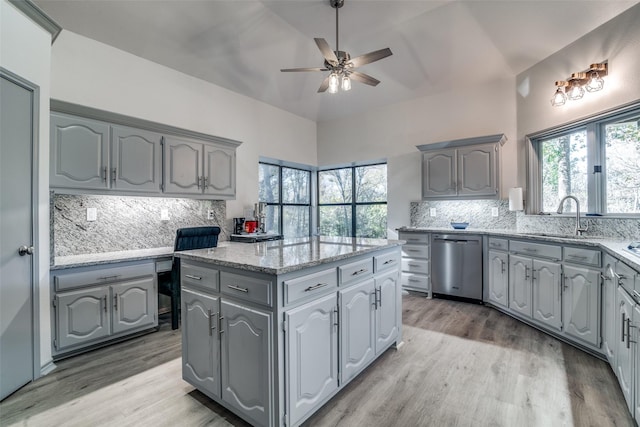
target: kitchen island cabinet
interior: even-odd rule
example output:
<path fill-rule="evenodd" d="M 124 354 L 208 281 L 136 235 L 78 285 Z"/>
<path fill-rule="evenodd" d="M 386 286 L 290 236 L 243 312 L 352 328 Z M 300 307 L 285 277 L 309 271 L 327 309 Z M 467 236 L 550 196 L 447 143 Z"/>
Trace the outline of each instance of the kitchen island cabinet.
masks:
<path fill-rule="evenodd" d="M 215 248 L 179 252 L 182 290 L 183 378 L 218 403 L 254 425 L 261 426 L 300 425 L 388 348 L 401 342 L 400 242 L 379 239 L 320 237 L 253 243 L 223 242 Z"/>

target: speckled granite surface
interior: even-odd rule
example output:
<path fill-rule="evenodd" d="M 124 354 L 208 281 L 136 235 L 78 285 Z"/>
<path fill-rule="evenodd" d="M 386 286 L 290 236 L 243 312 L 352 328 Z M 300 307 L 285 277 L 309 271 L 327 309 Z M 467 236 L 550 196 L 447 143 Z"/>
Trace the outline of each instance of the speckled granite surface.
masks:
<path fill-rule="evenodd" d="M 254 243 L 250 244 L 233 242 L 224 242 L 215 248 L 177 252 L 175 255 L 182 259 L 198 261 L 226 267 L 239 268 L 244 270 L 272 274 L 282 274 L 325 263 L 336 261 L 379 250 L 398 246 L 403 242 L 395 240 L 317 236 L 313 237 Z"/>
<path fill-rule="evenodd" d="M 146 249 L 118 251 L 101 253 L 87 254 L 64 256 L 56 257 L 54 265 L 50 267 L 50 271 L 68 268 L 88 266 L 98 265 L 124 261 L 131 261 L 172 257 L 173 255 L 173 246 L 169 247 L 165 247 Z"/>
<path fill-rule="evenodd" d="M 222 229 L 220 241 L 229 240 L 229 232 L 225 229 L 226 213 L 226 201 L 220 201 L 165 198 L 82 195 L 53 195 L 51 214 L 51 242 L 53 242 L 52 258 L 76 255 L 112 252 L 173 246 L 176 229 L 184 227 L 219 225 Z M 97 208 L 97 220 L 90 222 L 85 218 L 88 207 Z M 165 221 L 160 219 L 162 209 L 168 209 L 169 220 Z M 213 211 L 213 219 L 208 221 L 207 216 L 209 210 Z"/>

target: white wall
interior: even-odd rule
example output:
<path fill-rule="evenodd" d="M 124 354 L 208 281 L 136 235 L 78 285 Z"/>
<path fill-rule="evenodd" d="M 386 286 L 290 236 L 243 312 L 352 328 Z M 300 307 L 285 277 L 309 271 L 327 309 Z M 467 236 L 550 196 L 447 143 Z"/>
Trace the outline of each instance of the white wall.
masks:
<path fill-rule="evenodd" d="M 174 70 L 157 64 L 96 41 L 65 30 L 58 37 L 52 51 L 52 79 L 51 98 L 56 99 L 213 135 L 241 141 L 242 145 L 237 149 L 237 200 L 227 202 L 227 218 L 243 216 L 243 208 L 257 202 L 258 192 L 258 157 L 264 156 L 311 165 L 316 165 L 316 123 L 311 121 Z"/>
<path fill-rule="evenodd" d="M 502 150 L 501 173 L 502 195 L 515 184 L 517 175 L 515 146 L 516 130 L 514 79 L 506 80 L 475 87 L 460 87 L 454 91 L 400 103 L 363 114 L 349 117 L 345 119 L 318 123 L 318 162 L 320 166 L 386 158 L 388 162 L 388 238 L 396 237 L 395 228 L 409 224 L 409 202 L 421 199 L 420 164 L 420 152 L 416 149 L 417 145 L 462 138 L 503 133 L 509 138 Z"/>
<path fill-rule="evenodd" d="M 51 34 L 32 21 L 5 0 L 0 0 L 0 66 L 39 86 L 40 101 L 39 130 L 37 147 L 39 158 L 37 185 L 38 208 L 37 227 L 38 231 L 36 253 L 38 268 L 35 284 L 39 291 L 40 317 L 40 366 L 44 368 L 51 362 L 51 345 L 49 275 L 50 244 L 49 239 L 49 109 Z"/>
<path fill-rule="evenodd" d="M 638 4 L 517 76 L 517 118 L 519 158 L 519 171 L 518 178 L 520 185 L 524 185 L 526 180 L 524 139 L 526 135 L 567 123 L 640 99 L 640 4 Z M 586 93 L 582 99 L 577 101 L 568 101 L 563 107 L 551 107 L 550 100 L 555 91 L 554 81 L 567 79 L 571 73 L 586 70 L 590 64 L 606 61 L 609 63 L 609 75 L 604 78 L 605 84 L 603 90 L 595 93 Z"/>

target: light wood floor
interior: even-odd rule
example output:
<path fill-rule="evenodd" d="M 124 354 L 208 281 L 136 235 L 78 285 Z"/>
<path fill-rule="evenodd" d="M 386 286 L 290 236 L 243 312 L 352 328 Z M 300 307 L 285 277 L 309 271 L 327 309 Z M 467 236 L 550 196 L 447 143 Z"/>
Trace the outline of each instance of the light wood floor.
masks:
<path fill-rule="evenodd" d="M 444 300 L 428 300 L 410 294 L 403 299 L 404 345 L 399 351 L 391 349 L 306 422 L 304 426 L 509 426 L 633 426 L 614 375 L 606 363 L 561 342 L 487 307 Z M 26 386 L 0 404 L 0 425 L 54 426 L 247 426 L 244 422 L 219 406 L 181 380 L 180 332 L 171 330 L 166 319 L 158 332 L 58 362 L 54 372 Z"/>

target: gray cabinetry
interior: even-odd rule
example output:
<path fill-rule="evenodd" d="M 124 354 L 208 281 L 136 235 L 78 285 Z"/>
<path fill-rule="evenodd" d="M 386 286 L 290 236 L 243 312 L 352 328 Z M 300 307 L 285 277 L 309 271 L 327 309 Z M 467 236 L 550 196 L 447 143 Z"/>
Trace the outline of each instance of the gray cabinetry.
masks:
<path fill-rule="evenodd" d="M 111 188 L 116 190 L 142 192 L 160 193 L 162 176 L 161 172 L 162 166 L 162 154 L 161 149 L 162 135 L 130 127 L 112 125 L 111 152 L 111 165 L 110 174 Z"/>
<path fill-rule="evenodd" d="M 599 314 L 600 300 L 600 272 L 583 267 L 564 265 L 563 305 L 564 332 L 573 338 L 584 341 L 596 347 L 600 346 L 600 318 Z"/>
<path fill-rule="evenodd" d="M 138 263 L 116 263 L 105 266 L 74 268 L 52 272 L 52 303 L 53 352 L 54 358 L 71 352 L 75 353 L 112 339 L 124 337 L 132 333 L 150 329 L 157 326 L 157 293 L 154 261 Z"/>
<path fill-rule="evenodd" d="M 469 198 L 499 198 L 499 149 L 506 141 L 505 135 L 492 135 L 485 137 L 473 138 L 422 145 L 417 147 L 422 153 L 422 199 Z"/>
<path fill-rule="evenodd" d="M 407 242 L 402 246 L 401 275 L 401 283 L 402 287 L 409 290 L 423 292 L 431 296 L 430 267 L 430 239 L 428 233 L 405 232 L 399 232 L 399 239 Z"/>
<path fill-rule="evenodd" d="M 615 277 L 615 268 L 616 260 L 609 255 L 605 255 L 604 260 L 604 268 L 602 294 L 602 349 L 605 354 L 610 365 L 615 365 L 617 344 L 617 338 L 615 325 L 616 313 L 616 299 L 617 281 Z"/>
<path fill-rule="evenodd" d="M 629 327 L 629 332 L 634 334 L 634 337 L 629 336 L 627 337 L 630 341 L 634 341 L 634 351 L 633 360 L 635 360 L 635 364 L 634 368 L 635 372 L 634 387 L 634 402 L 632 414 L 636 421 L 636 423 L 640 425 L 640 304 L 635 304 L 633 312 L 633 324 L 634 328 Z"/>
<path fill-rule="evenodd" d="M 634 393 L 634 372 L 635 366 L 634 353 L 638 343 L 632 343 L 633 338 L 629 336 L 635 328 L 628 327 L 634 320 L 635 302 L 621 285 L 618 288 L 616 299 L 617 314 L 616 319 L 617 326 L 616 330 L 619 338 L 618 342 L 615 372 L 624 397 L 630 412 L 634 413 L 635 398 Z"/>
<path fill-rule="evenodd" d="M 508 254 L 502 250 L 507 250 L 507 241 L 502 239 L 497 239 L 489 238 L 488 264 L 489 276 L 488 298 L 491 303 L 507 308 L 509 304 L 509 265 Z M 504 242 L 504 246 L 499 245 L 500 242 Z M 495 247 L 491 244 L 498 240 L 495 245 Z"/>
<path fill-rule="evenodd" d="M 532 259 L 516 255 L 510 255 L 509 260 L 509 308 L 513 311 L 531 318 L 533 312 L 531 298 L 532 298 L 531 281 Z"/>
<path fill-rule="evenodd" d="M 331 294 L 288 311 L 285 315 L 287 325 L 286 346 L 287 397 L 287 405 L 290 425 L 294 425 L 327 398 L 333 394 L 338 387 L 338 358 L 337 303 L 335 294 Z"/>
<path fill-rule="evenodd" d="M 178 194 L 199 194 L 210 195 L 222 198 L 235 198 L 235 150 L 207 143 L 203 143 L 182 138 L 165 137 L 164 170 L 165 193 Z"/>
<path fill-rule="evenodd" d="M 561 267 L 558 263 L 535 259 L 533 261 L 533 268 L 531 273 L 533 297 L 532 299 L 533 315 L 534 320 L 544 324 L 553 329 L 560 330 L 562 326 L 562 322 L 561 315 L 562 311 L 561 304 Z"/>
<path fill-rule="evenodd" d="M 396 269 L 380 274 L 375 275 L 375 290 L 376 298 L 375 302 L 376 326 L 376 355 L 390 346 L 396 339 L 398 335 L 398 317 L 399 295 L 397 291 L 398 287 L 398 274 Z"/>
<path fill-rule="evenodd" d="M 50 125 L 50 187 L 57 187 L 92 189 L 100 190 L 109 188 L 109 124 L 98 121 L 70 116 L 62 114 L 52 113 Z"/>

